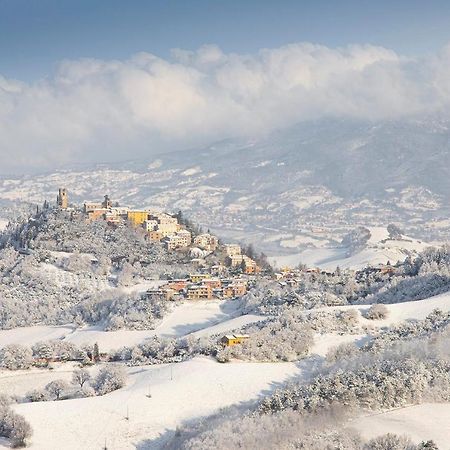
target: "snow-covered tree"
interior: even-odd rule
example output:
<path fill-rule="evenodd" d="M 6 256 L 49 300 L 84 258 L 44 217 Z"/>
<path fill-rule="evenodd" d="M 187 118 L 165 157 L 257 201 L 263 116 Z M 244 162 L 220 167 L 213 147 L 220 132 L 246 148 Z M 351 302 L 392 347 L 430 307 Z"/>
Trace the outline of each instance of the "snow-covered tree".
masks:
<path fill-rule="evenodd" d="M 52 397 L 56 400 L 60 400 L 63 394 L 68 391 L 70 387 L 68 383 L 65 380 L 59 379 L 57 380 L 52 381 L 45 386 L 45 389 L 51 397 Z"/>
<path fill-rule="evenodd" d="M 126 372 L 122 366 L 115 365 L 113 366 L 107 366 L 100 369 L 99 373 L 93 382 L 93 386 L 96 391 L 99 395 L 104 395 L 115 390 L 119 389 L 125 385 L 126 381 Z"/>
<path fill-rule="evenodd" d="M 30 348 L 17 344 L 10 344 L 0 349 L 0 367 L 11 370 L 27 369 L 33 364 L 32 352 Z"/>

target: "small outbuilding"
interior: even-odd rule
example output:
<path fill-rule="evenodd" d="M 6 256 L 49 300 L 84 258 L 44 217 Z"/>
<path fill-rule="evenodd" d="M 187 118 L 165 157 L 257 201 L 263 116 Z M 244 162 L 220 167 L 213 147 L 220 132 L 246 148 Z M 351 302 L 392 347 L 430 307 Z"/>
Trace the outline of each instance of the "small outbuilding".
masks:
<path fill-rule="evenodd" d="M 251 337 L 247 334 L 232 334 L 228 335 L 225 335 L 221 340 L 221 342 L 227 346 L 230 346 L 239 344 L 245 341 Z"/>

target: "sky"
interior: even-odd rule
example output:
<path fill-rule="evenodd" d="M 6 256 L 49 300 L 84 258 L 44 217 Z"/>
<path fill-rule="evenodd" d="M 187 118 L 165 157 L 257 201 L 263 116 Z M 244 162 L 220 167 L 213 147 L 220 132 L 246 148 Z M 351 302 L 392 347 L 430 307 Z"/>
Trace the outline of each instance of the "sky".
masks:
<path fill-rule="evenodd" d="M 373 120 L 396 118 L 411 114 L 446 113 L 450 102 L 449 68 L 450 64 L 450 1 L 344 1 L 191 0 L 187 1 L 93 0 L 0 0 L 0 174 L 38 171 L 79 162 L 98 162 L 128 159 L 196 146 L 230 137 L 252 136 L 304 120 L 326 116 L 361 117 Z"/>

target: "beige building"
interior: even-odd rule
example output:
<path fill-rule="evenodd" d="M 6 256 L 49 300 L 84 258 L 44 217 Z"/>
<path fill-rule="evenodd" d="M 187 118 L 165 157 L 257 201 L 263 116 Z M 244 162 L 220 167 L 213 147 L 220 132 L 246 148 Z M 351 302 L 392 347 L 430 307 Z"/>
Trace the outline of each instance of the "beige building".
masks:
<path fill-rule="evenodd" d="M 173 234 L 166 236 L 163 240 L 168 250 L 175 250 L 173 249 L 188 247 L 191 242 L 191 233 L 186 230 L 181 230 Z"/>
<path fill-rule="evenodd" d="M 226 244 L 224 247 L 225 251 L 227 256 L 231 257 L 232 256 L 241 255 L 241 249 L 240 245 L 236 244 Z"/>
<path fill-rule="evenodd" d="M 196 246 L 205 250 L 211 251 L 215 251 L 217 249 L 218 243 L 218 238 L 215 236 L 208 233 L 204 233 L 195 237 L 193 242 Z"/>
<path fill-rule="evenodd" d="M 235 282 L 237 283 L 232 283 L 227 286 L 223 288 L 223 296 L 227 298 L 231 298 L 243 296 L 247 291 L 247 287 L 245 283 Z"/>
<path fill-rule="evenodd" d="M 83 209 L 84 213 L 88 214 L 96 210 L 103 210 L 103 204 L 100 202 L 85 202 L 84 205 Z"/>
<path fill-rule="evenodd" d="M 212 290 L 211 286 L 202 284 L 201 285 L 197 285 L 189 286 L 187 289 L 187 295 L 188 299 L 192 300 L 205 299 L 211 299 L 212 297 Z"/>
<path fill-rule="evenodd" d="M 150 213 L 144 223 L 145 230 L 150 233 L 156 231 L 163 237 L 166 237 L 175 233 L 180 230 L 180 226 L 178 222 L 177 218 L 173 217 L 168 214 L 162 213 Z"/>
<path fill-rule="evenodd" d="M 245 255 L 232 255 L 227 257 L 227 262 L 229 266 L 234 267 L 238 266 L 243 262 L 244 256 Z"/>

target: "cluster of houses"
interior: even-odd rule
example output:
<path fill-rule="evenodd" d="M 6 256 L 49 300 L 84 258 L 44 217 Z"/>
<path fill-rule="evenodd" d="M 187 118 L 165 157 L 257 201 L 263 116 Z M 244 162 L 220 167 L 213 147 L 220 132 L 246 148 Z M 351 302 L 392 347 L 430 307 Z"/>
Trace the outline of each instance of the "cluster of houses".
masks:
<path fill-rule="evenodd" d="M 157 296 L 169 300 L 183 300 L 181 299 L 196 300 L 225 299 L 241 297 L 247 292 L 248 286 L 246 280 L 234 278 L 230 278 L 214 277 L 207 273 L 200 273 L 196 274 L 192 274 L 187 278 L 171 280 L 165 284 L 156 289 L 149 289 L 146 294 L 148 297 Z"/>
<path fill-rule="evenodd" d="M 257 263 L 242 252 L 240 245 L 236 244 L 220 245 L 218 238 L 210 233 L 203 233 L 194 236 L 184 225 L 180 223 L 177 216 L 158 211 L 143 209 L 134 209 L 124 206 L 120 206 L 117 202 L 113 203 L 109 196 L 105 195 L 103 201 L 99 202 L 86 201 L 83 205 L 83 213 L 88 221 L 103 220 L 112 225 L 127 224 L 133 227 L 142 229 L 149 240 L 161 242 L 169 251 L 176 251 L 186 249 L 197 249 L 202 251 L 202 255 L 215 253 L 219 248 L 224 254 L 224 264 L 235 271 L 244 273 L 249 275 L 258 274 L 261 270 Z M 60 188 L 57 197 L 57 204 L 60 209 L 69 209 L 68 191 L 64 188 Z"/>

